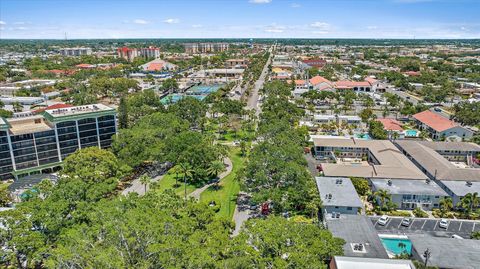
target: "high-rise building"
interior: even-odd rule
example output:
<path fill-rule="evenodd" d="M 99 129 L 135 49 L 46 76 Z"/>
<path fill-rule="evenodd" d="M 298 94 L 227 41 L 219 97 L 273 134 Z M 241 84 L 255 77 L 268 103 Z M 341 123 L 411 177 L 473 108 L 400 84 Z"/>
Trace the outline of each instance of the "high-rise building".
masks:
<path fill-rule="evenodd" d="M 160 57 L 160 49 L 155 47 L 149 46 L 151 47 L 143 48 L 134 48 L 122 47 L 117 49 L 117 56 L 125 59 L 130 62 L 132 62 L 136 57 L 155 58 L 155 59 Z"/>
<path fill-rule="evenodd" d="M 203 53 L 214 52 L 221 52 L 225 51 L 229 49 L 229 44 L 227 43 L 222 43 L 216 42 L 218 43 L 187 43 L 183 44 L 185 49 L 185 52 L 189 54 Z"/>
<path fill-rule="evenodd" d="M 59 166 L 64 159 L 78 149 L 89 147 L 109 148 L 111 144 L 112 137 L 116 132 L 116 110 L 101 104 L 94 104 L 81 106 L 48 109 L 38 114 L 21 114 L 13 118 L 7 119 L 0 118 L 0 179 L 6 179 L 37 172 Z"/>
<path fill-rule="evenodd" d="M 76 56 L 87 55 L 91 55 L 92 53 L 92 49 L 90 48 L 86 48 L 78 47 L 76 48 L 64 48 L 60 49 L 60 51 L 61 55 L 66 56 Z"/>

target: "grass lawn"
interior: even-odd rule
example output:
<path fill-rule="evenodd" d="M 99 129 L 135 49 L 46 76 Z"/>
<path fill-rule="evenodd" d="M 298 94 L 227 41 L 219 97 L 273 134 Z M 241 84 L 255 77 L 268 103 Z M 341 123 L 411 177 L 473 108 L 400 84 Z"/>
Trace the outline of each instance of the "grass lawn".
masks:
<path fill-rule="evenodd" d="M 161 192 L 168 189 L 172 189 L 176 192 L 175 193 L 182 197 L 184 196 L 184 186 L 182 174 L 178 174 L 178 181 L 179 185 L 177 188 L 173 188 L 176 182 L 175 177 L 177 175 L 168 173 L 160 180 L 159 185 L 157 190 Z M 188 185 L 188 180 L 187 182 L 187 195 L 192 192 L 197 188 L 197 186 L 189 184 Z"/>
<path fill-rule="evenodd" d="M 229 157 L 233 164 L 233 168 L 231 173 L 220 181 L 218 191 L 213 186 L 204 191 L 201 195 L 200 200 L 202 202 L 208 203 L 211 201 L 215 201 L 216 204 L 220 206 L 220 210 L 217 214 L 222 217 L 232 219 L 235 210 L 237 194 L 239 193 L 240 189 L 239 183 L 236 179 L 236 175 L 240 170 L 244 166 L 245 158 L 241 156 L 239 148 L 231 148 Z"/>

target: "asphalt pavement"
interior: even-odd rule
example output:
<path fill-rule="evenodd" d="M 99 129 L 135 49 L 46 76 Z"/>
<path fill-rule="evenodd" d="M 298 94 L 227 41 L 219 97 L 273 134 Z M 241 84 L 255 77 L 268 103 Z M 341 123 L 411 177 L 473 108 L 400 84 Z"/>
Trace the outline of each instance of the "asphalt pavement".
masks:
<path fill-rule="evenodd" d="M 471 232 L 480 231 L 480 221 L 462 220 L 458 220 L 450 219 L 448 226 L 446 229 L 439 226 L 440 219 L 412 218 L 412 223 L 407 227 L 401 226 L 402 217 L 391 217 L 387 224 L 383 226 L 378 224 L 379 216 L 372 216 L 370 218 L 376 229 L 379 233 L 409 234 L 414 234 L 427 233 L 434 236 L 449 237 L 455 234 L 465 238 L 470 238 Z"/>

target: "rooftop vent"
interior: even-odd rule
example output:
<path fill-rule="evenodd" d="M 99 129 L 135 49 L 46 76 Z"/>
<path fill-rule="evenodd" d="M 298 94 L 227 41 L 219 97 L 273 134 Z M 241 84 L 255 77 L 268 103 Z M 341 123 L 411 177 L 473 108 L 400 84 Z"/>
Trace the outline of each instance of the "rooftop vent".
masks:
<path fill-rule="evenodd" d="M 336 184 L 339 185 L 343 183 L 343 180 L 341 179 L 336 179 Z"/>
<path fill-rule="evenodd" d="M 472 182 L 468 181 L 467 180 L 466 184 L 469 188 L 470 187 L 474 184 Z"/>
<path fill-rule="evenodd" d="M 392 181 L 389 179 L 387 182 L 388 186 L 392 186 Z"/>

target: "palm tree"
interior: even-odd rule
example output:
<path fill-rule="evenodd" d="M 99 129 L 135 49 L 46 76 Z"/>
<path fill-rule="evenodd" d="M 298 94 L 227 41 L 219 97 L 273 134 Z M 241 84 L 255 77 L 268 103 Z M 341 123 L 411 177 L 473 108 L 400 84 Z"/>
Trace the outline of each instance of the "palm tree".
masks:
<path fill-rule="evenodd" d="M 151 181 L 151 179 L 148 175 L 144 174 L 145 175 L 140 176 L 139 180 L 142 185 L 143 183 L 144 187 L 144 191 L 146 194 L 147 190 L 147 186 L 150 185 Z"/>
<path fill-rule="evenodd" d="M 398 139 L 399 135 L 398 132 L 393 131 L 392 136 L 393 140 L 394 140 Z"/>
<path fill-rule="evenodd" d="M 179 186 L 178 185 L 178 174 L 182 172 L 182 167 L 179 165 L 175 165 L 175 166 L 171 168 L 168 172 L 171 174 L 175 174 L 175 187 Z"/>
<path fill-rule="evenodd" d="M 242 140 L 240 141 L 240 145 L 241 155 L 244 156 L 245 156 L 247 151 L 247 145 L 246 141 Z"/>
<path fill-rule="evenodd" d="M 14 112 L 21 112 L 23 110 L 23 106 L 17 101 L 12 104 Z"/>
<path fill-rule="evenodd" d="M 218 175 L 219 174 L 225 171 L 226 171 L 226 169 L 225 164 L 221 161 L 216 160 L 211 162 L 209 167 L 207 170 L 208 174 L 212 176 L 217 177 Z"/>
<path fill-rule="evenodd" d="M 192 177 L 194 171 L 191 165 L 187 162 L 184 162 L 180 163 L 181 170 L 183 174 L 184 186 L 184 190 L 185 202 L 187 198 L 187 185 L 186 181 L 187 177 Z"/>
<path fill-rule="evenodd" d="M 379 190 L 375 192 L 375 196 L 379 199 L 380 199 L 381 204 L 382 208 L 385 204 L 385 202 L 390 200 L 390 195 L 387 190 L 383 189 L 379 189 Z"/>
<path fill-rule="evenodd" d="M 453 203 L 452 198 L 448 197 L 443 197 L 439 202 L 440 208 L 442 213 L 446 213 L 450 211 L 453 207 Z"/>
<path fill-rule="evenodd" d="M 461 207 L 467 211 L 470 212 L 475 208 L 479 206 L 480 200 L 479 196 L 478 198 L 478 193 L 467 193 L 461 200 L 459 204 L 460 204 L 460 208 Z"/>

